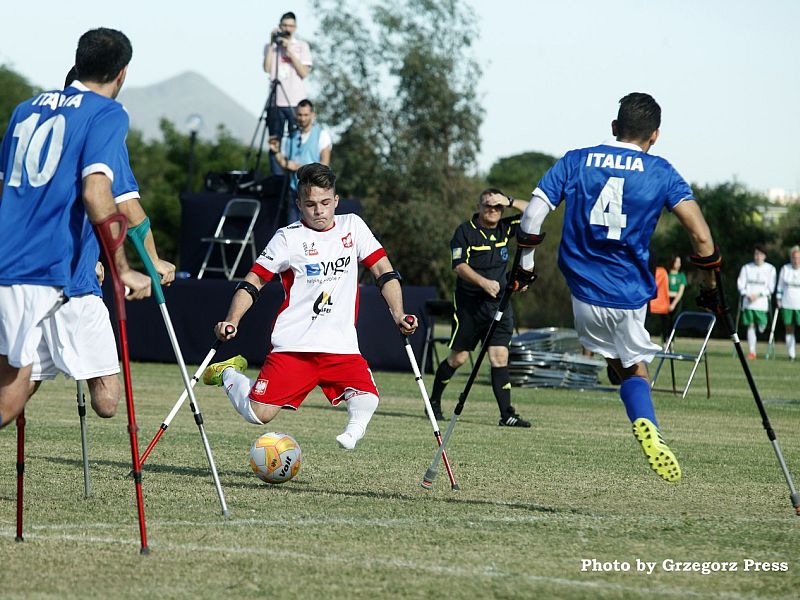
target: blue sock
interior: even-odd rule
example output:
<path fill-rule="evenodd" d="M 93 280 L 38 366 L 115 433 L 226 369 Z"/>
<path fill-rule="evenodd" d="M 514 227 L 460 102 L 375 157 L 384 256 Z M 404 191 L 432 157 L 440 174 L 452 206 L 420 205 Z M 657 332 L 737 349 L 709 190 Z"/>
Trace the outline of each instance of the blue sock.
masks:
<path fill-rule="evenodd" d="M 636 376 L 624 380 L 620 388 L 620 397 L 625 406 L 627 414 L 631 422 L 641 418 L 649 419 L 658 428 L 654 408 L 651 397 L 651 391 L 648 381 L 644 378 Z"/>

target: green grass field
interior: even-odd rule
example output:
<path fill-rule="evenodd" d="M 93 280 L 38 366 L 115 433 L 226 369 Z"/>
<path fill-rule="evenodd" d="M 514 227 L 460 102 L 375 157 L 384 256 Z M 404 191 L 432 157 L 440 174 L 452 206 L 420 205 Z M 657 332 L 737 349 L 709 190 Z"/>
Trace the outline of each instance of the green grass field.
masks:
<path fill-rule="evenodd" d="M 712 398 L 707 400 L 701 374 L 685 400 L 664 393 L 655 395 L 663 433 L 681 462 L 685 478 L 678 484 L 663 483 L 648 468 L 615 393 L 514 389 L 514 405 L 535 424 L 533 430 L 501 430 L 487 378 L 478 379 L 452 438 L 449 453 L 462 489 L 452 493 L 442 469 L 431 493 L 418 485 L 436 446 L 412 375 L 376 373 L 383 400 L 366 436 L 354 452 L 342 452 L 333 441 L 347 420 L 344 408 L 332 409 L 316 391 L 296 414 L 282 414 L 270 425 L 255 428 L 239 418 L 219 388 L 196 387 L 232 516 L 223 520 L 195 423 L 185 406 L 155 449 L 144 469 L 144 493 L 151 555 L 140 557 L 124 409 L 111 421 L 88 416 L 93 497 L 84 500 L 75 383 L 61 379 L 44 385 L 28 409 L 26 480 L 25 543 L 14 543 L 15 428 L 0 431 L 0 598 L 126 597 L 441 598 L 626 598 L 644 597 L 797 598 L 800 582 L 799 521 L 790 504 L 787 487 L 730 344 L 716 341 L 710 353 Z M 778 360 L 751 363 L 790 470 L 800 479 L 800 364 L 787 362 L 782 344 Z M 175 365 L 134 364 L 133 371 L 140 444 L 144 449 L 181 391 L 180 377 Z M 263 484 L 251 474 L 247 460 L 249 445 L 262 432 L 275 429 L 293 433 L 304 450 L 304 463 L 296 479 L 279 487 Z M 664 561 L 737 562 L 737 573 L 669 572 Z M 632 564 L 629 572 L 582 571 L 583 559 Z M 466 368 L 449 386 L 444 409 L 449 413 L 466 380 Z M 788 564 L 785 572 L 754 571 L 749 561 Z M 652 575 L 636 571 L 636 559 L 657 563 Z"/>

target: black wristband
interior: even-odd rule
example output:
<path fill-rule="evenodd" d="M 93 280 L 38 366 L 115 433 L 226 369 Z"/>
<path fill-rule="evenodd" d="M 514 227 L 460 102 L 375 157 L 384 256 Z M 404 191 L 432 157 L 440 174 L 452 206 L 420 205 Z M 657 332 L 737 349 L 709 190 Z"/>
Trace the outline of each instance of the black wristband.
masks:
<path fill-rule="evenodd" d="M 260 290 L 254 285 L 246 281 L 241 281 L 236 287 L 236 291 L 243 290 L 251 296 L 254 305 L 258 299 L 260 295 Z"/>

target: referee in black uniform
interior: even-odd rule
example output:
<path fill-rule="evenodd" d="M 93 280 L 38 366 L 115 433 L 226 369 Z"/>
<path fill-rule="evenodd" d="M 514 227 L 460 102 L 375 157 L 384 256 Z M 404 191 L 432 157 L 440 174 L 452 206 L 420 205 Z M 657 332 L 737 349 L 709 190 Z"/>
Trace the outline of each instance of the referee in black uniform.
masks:
<path fill-rule="evenodd" d="M 509 244 L 520 221 L 520 215 L 503 217 L 504 208 L 512 207 L 522 212 L 529 202 L 506 197 L 499 189 L 489 188 L 480 193 L 477 213 L 457 228 L 450 243 L 452 266 L 457 275 L 455 294 L 455 313 L 453 319 L 449 356 L 438 366 L 430 400 L 436 419 L 443 420 L 441 401 L 442 393 L 456 370 L 465 363 L 470 353 L 486 335 L 499 305 L 501 293 L 506 283 L 506 268 L 510 257 Z M 511 387 L 508 369 L 508 347 L 513 333 L 513 313 L 510 303 L 493 334 L 487 351 L 491 366 L 491 382 L 500 412 L 499 426 L 530 427 L 531 423 L 518 415 L 511 404 Z"/>

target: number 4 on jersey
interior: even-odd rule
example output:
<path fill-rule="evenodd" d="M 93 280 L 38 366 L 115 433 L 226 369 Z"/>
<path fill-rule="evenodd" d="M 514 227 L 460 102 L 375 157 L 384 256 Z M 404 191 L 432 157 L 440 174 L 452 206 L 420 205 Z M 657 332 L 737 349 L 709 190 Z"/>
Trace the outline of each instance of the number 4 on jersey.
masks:
<path fill-rule="evenodd" d="M 627 226 L 627 215 L 622 213 L 622 204 L 623 190 L 625 179 L 621 177 L 610 177 L 603 188 L 590 213 L 590 224 L 603 226 L 608 228 L 607 239 L 619 240 L 623 229 Z"/>

